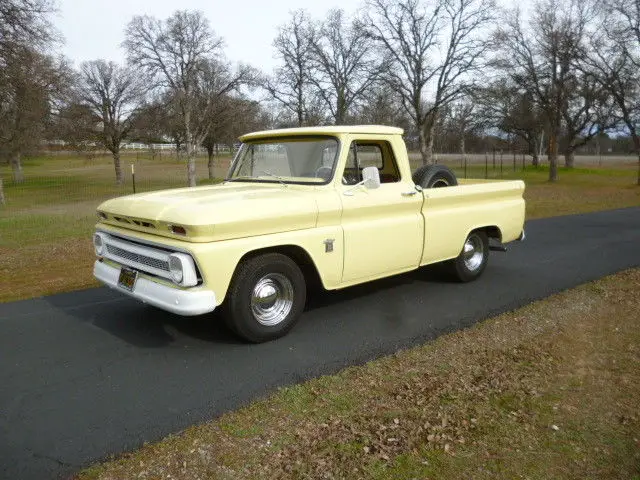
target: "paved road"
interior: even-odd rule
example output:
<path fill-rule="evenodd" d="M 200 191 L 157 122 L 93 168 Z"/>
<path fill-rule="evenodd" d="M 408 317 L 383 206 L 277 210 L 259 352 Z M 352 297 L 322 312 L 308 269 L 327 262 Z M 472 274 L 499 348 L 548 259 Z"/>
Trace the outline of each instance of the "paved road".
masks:
<path fill-rule="evenodd" d="M 287 337 L 261 346 L 240 343 L 210 317 L 185 319 L 159 311 L 102 288 L 0 305 L 0 478 L 13 479 L 64 478 L 91 462 L 153 440 L 236 407 L 280 385 L 292 383 L 435 338 L 440 335 L 561 290 L 633 266 L 640 266 L 640 207 L 606 212 L 527 222 L 527 241 L 514 244 L 508 253 L 493 253 L 484 276 L 474 284 L 448 283 L 431 268 L 338 292 L 324 293 L 314 298 L 299 324 Z"/>

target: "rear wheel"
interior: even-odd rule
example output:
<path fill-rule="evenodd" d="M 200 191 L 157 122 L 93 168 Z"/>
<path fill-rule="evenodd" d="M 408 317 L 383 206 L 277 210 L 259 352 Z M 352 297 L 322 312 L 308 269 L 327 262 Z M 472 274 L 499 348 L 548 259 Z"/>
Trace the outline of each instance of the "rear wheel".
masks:
<path fill-rule="evenodd" d="M 483 231 L 474 231 L 469 234 L 458 257 L 446 262 L 449 271 L 456 280 L 463 282 L 468 282 L 477 279 L 483 272 L 488 262 L 489 252 L 489 243 L 487 234 Z"/>
<path fill-rule="evenodd" d="M 240 336 L 251 342 L 258 343 L 276 339 L 288 333 L 301 316 L 306 300 L 306 286 L 304 276 L 297 264 L 290 257 L 277 253 L 269 253 L 247 259 L 240 264 L 233 279 L 227 296 L 225 318 L 228 326 Z"/>
<path fill-rule="evenodd" d="M 457 179 L 453 171 L 444 165 L 436 164 L 434 165 L 427 165 L 419 167 L 413 174 L 412 178 L 415 184 L 420 186 L 423 188 L 437 188 L 458 185 Z"/>

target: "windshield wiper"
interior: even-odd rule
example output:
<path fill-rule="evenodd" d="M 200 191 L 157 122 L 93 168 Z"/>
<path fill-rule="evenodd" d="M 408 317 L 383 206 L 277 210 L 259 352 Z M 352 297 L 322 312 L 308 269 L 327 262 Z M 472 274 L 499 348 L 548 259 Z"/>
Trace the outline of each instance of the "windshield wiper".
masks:
<path fill-rule="evenodd" d="M 269 176 L 277 179 L 283 186 L 287 187 L 288 185 L 283 181 L 282 177 L 281 177 L 270 172 L 265 170 L 261 170 L 260 173 L 263 173 Z"/>
<path fill-rule="evenodd" d="M 229 182 L 246 180 L 253 181 L 260 181 L 258 178 L 250 175 L 246 175 L 242 176 L 239 176 L 226 179 L 223 183 Z M 283 186 L 288 187 L 288 184 L 283 181 L 282 177 L 265 170 L 262 170 L 258 173 L 263 173 L 268 176 L 272 177 L 278 180 Z"/>

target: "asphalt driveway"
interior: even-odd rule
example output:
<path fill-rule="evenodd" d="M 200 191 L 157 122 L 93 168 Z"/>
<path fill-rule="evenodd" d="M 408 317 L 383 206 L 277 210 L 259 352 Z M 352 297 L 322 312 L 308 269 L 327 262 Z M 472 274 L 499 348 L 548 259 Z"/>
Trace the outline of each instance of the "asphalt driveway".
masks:
<path fill-rule="evenodd" d="M 241 343 L 224 328 L 216 315 L 191 318 L 183 318 L 149 307 L 104 288 L 94 289 L 0 305 L 0 478 L 13 479 L 64 478 L 92 462 L 135 447 L 237 407 L 281 385 L 293 383 L 433 339 L 443 333 L 457 329 L 556 292 L 640 264 L 640 207 L 591 214 L 552 218 L 527 222 L 527 241 L 511 245 L 508 253 L 493 252 L 482 279 L 470 284 L 449 283 L 431 268 L 337 292 L 315 295 L 297 327 L 285 338 L 259 346 Z"/>

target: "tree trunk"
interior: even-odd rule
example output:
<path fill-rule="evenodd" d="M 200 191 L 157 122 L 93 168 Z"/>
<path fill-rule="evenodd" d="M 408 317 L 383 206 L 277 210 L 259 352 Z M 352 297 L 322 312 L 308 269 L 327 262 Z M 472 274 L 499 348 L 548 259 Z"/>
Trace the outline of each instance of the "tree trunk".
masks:
<path fill-rule="evenodd" d="M 196 187 L 196 167 L 195 150 L 193 144 L 189 141 L 185 143 L 187 158 L 187 171 L 188 187 Z"/>
<path fill-rule="evenodd" d="M 527 140 L 528 149 L 528 153 L 532 155 L 532 164 L 535 168 L 539 166 L 539 158 L 537 148 L 537 136 L 534 134 L 530 135 Z"/>
<path fill-rule="evenodd" d="M 24 175 L 21 163 L 21 156 L 20 152 L 15 152 L 17 153 L 12 154 L 10 161 L 12 169 L 14 183 L 24 183 Z"/>
<path fill-rule="evenodd" d="M 346 116 L 346 106 L 343 95 L 338 95 L 337 99 L 336 108 L 335 125 L 344 125 Z"/>
<path fill-rule="evenodd" d="M 640 186 L 640 135 L 638 135 L 638 131 L 634 128 L 630 128 L 631 132 L 631 135 L 635 149 L 635 151 L 638 157 L 638 168 L 637 185 Z M 632 127 L 626 122 L 628 127 Z"/>
<path fill-rule="evenodd" d="M 5 205 L 5 200 L 3 182 L 3 180 L 0 176 L 0 205 Z"/>
<path fill-rule="evenodd" d="M 214 175 L 214 148 L 213 144 L 208 144 L 207 146 L 208 160 L 208 171 L 209 179 L 213 181 Z"/>
<path fill-rule="evenodd" d="M 424 127 L 419 125 L 418 129 L 419 133 L 419 148 L 423 165 L 428 165 L 427 145 L 426 138 L 424 131 Z"/>
<path fill-rule="evenodd" d="M 423 165 L 429 165 L 433 164 L 433 146 L 434 140 L 433 136 L 434 126 L 432 122 L 428 122 L 418 127 L 419 135 L 419 143 L 422 160 Z"/>
<path fill-rule="evenodd" d="M 189 187 L 196 187 L 196 177 L 195 146 L 193 143 L 192 133 L 190 129 L 190 112 L 186 111 L 184 116 L 185 124 L 185 143 L 187 159 L 187 178 Z"/>
<path fill-rule="evenodd" d="M 112 152 L 113 159 L 115 172 L 116 180 L 117 185 L 123 185 L 124 183 L 124 179 L 122 171 L 120 155 L 119 150 L 117 150 Z"/>
<path fill-rule="evenodd" d="M 574 168 L 575 154 L 573 147 L 569 146 L 565 151 L 564 155 L 565 161 L 565 167 L 568 168 Z"/>
<path fill-rule="evenodd" d="M 461 154 L 463 163 L 466 163 L 465 139 L 463 134 L 460 138 L 459 143 L 460 152 Z"/>
<path fill-rule="evenodd" d="M 181 142 L 177 137 L 173 140 L 175 140 L 176 150 L 176 162 L 179 162 L 180 158 L 180 152 Z"/>
<path fill-rule="evenodd" d="M 549 161 L 549 182 L 556 182 L 558 179 L 558 150 L 557 137 L 555 132 L 551 132 L 549 136 L 549 149 L 548 153 Z"/>

